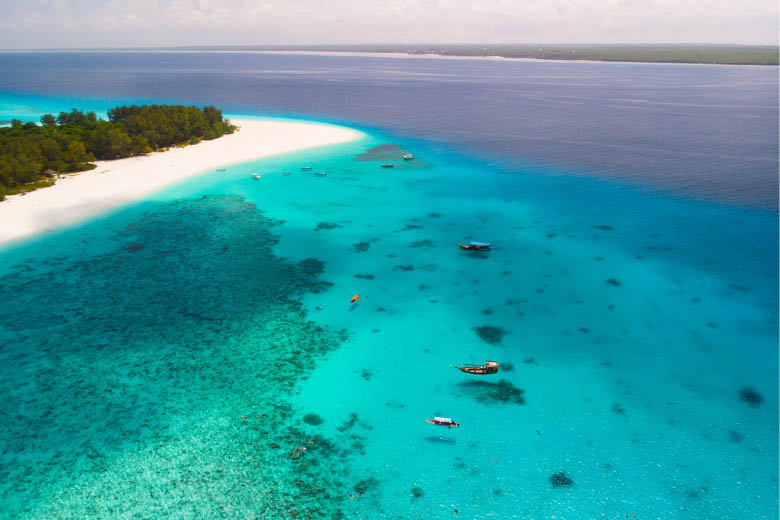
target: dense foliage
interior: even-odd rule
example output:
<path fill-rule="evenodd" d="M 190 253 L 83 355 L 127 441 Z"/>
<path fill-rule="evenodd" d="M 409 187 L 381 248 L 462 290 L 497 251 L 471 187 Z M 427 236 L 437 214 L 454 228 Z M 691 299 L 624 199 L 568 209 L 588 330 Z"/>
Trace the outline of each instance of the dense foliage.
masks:
<path fill-rule="evenodd" d="M 194 144 L 203 139 L 210 140 L 235 131 L 235 127 L 222 117 L 222 111 L 212 106 L 201 108 L 193 106 L 146 105 L 116 107 L 108 111 L 109 121 L 100 120 L 93 111 L 85 113 L 75 109 L 70 112 L 62 112 L 57 116 L 46 114 L 41 119 L 41 125 L 14 120 L 10 127 L 0 128 L 0 200 L 8 193 L 14 193 L 52 184 L 58 173 L 82 171 L 94 168 L 92 161 L 122 158 L 142 154 L 172 146 Z"/>

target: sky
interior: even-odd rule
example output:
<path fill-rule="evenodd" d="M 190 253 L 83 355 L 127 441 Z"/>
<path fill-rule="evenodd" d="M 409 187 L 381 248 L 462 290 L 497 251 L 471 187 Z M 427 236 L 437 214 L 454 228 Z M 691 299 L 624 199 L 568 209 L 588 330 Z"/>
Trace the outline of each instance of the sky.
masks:
<path fill-rule="evenodd" d="M 0 0 L 0 49 L 134 47 L 213 45 L 275 45 L 405 43 L 711 43 L 777 44 L 780 14 L 777 0 Z"/>

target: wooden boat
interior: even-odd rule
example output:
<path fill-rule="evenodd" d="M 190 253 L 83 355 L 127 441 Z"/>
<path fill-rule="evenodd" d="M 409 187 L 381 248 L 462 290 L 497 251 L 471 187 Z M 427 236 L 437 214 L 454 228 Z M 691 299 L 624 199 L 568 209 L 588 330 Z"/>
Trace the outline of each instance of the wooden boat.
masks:
<path fill-rule="evenodd" d="M 412 154 L 408 153 L 402 156 L 403 161 L 404 160 L 413 160 L 414 158 L 414 156 Z"/>
<path fill-rule="evenodd" d="M 455 427 L 459 427 L 459 423 L 453 421 L 449 418 L 435 417 L 432 419 L 426 419 L 427 423 L 435 425 L 447 426 L 448 428 Z"/>
<path fill-rule="evenodd" d="M 480 375 L 494 374 L 498 372 L 499 366 L 499 362 L 490 361 L 486 361 L 485 365 L 467 364 L 455 365 L 451 365 L 465 373 Z"/>
<path fill-rule="evenodd" d="M 312 170 L 312 167 L 310 166 L 302 166 L 300 169 L 304 171 L 307 171 Z"/>
<path fill-rule="evenodd" d="M 392 163 L 382 163 L 381 166 L 383 168 L 393 168 L 394 166 L 394 164 Z"/>
<path fill-rule="evenodd" d="M 323 176 L 327 175 L 327 172 L 316 172 L 315 175 L 319 176 Z"/>
<path fill-rule="evenodd" d="M 491 243 L 476 242 L 472 241 L 467 244 L 459 244 L 459 247 L 465 250 L 472 251 L 491 251 Z"/>

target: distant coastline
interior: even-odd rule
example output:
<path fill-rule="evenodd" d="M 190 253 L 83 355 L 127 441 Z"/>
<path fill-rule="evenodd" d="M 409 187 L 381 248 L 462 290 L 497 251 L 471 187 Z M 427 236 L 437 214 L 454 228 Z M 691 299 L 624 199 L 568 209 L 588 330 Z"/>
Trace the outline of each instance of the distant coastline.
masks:
<path fill-rule="evenodd" d="M 649 63 L 669 64 L 750 65 L 776 66 L 780 63 L 778 45 L 663 44 L 583 45 L 505 44 L 427 45 L 339 45 L 317 46 L 199 46 L 177 47 L 121 48 L 5 50 L 1 52 L 207 52 L 323 55 L 348 56 L 399 57 L 536 61 Z"/>

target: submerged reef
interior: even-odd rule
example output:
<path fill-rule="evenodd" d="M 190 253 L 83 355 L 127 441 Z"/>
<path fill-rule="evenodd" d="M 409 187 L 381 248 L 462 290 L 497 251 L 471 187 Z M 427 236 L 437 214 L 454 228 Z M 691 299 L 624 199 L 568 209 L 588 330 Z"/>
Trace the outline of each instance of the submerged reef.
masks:
<path fill-rule="evenodd" d="M 759 392 L 754 389 L 750 387 L 744 387 L 739 391 L 739 396 L 740 400 L 748 404 L 753 407 L 758 407 L 764 400 L 763 396 Z"/>
<path fill-rule="evenodd" d="M 353 249 L 357 252 L 364 252 L 368 250 L 370 247 L 372 245 L 368 242 L 363 241 L 363 242 L 356 243 L 352 245 Z"/>
<path fill-rule="evenodd" d="M 509 404 L 517 404 L 521 405 L 525 404 L 524 390 L 516 387 L 514 384 L 503 379 L 495 383 L 479 380 L 471 380 L 459 383 L 459 388 L 479 402 L 485 403 L 493 401 Z"/>
<path fill-rule="evenodd" d="M 502 342 L 503 338 L 509 331 L 497 326 L 484 325 L 482 326 L 473 327 L 473 329 L 480 338 L 487 343 L 494 345 L 500 344 Z"/>
<path fill-rule="evenodd" d="M 323 423 L 324 421 L 318 414 L 312 413 L 307 413 L 303 418 L 303 422 L 304 422 L 311 425 L 319 425 Z"/>
<path fill-rule="evenodd" d="M 0 340 L 8 350 L 28 353 L 21 359 L 6 359 L 0 366 L 0 393 L 11 406 L 0 424 L 0 460 L 7 494 L 15 498 L 2 513 L 10 518 L 28 517 L 31 503 L 40 518 L 164 518 L 174 511 L 180 517 L 342 518 L 349 484 L 370 476 L 353 474 L 350 459 L 361 454 L 365 439 L 349 431 L 328 437 L 313 434 L 318 417 L 290 405 L 293 388 L 326 354 L 340 348 L 348 334 L 307 321 L 302 297 L 329 287 L 319 278 L 325 263 L 313 258 L 295 264 L 273 254 L 275 222 L 239 196 L 208 196 L 146 205 L 149 210 L 130 224 L 104 231 L 110 238 L 85 236 L 84 243 L 98 252 L 71 257 L 60 266 L 37 269 L 35 259 L 28 261 L 31 269 L 0 278 L 0 297 L 25 310 L 17 315 L 0 314 Z M 144 244 L 129 254 L 120 245 Z M 23 413 L 20 404 L 39 413 Z"/>
<path fill-rule="evenodd" d="M 568 487 L 572 487 L 574 483 L 572 479 L 566 475 L 566 473 L 562 471 L 553 474 L 549 479 L 551 483 L 553 488 Z"/>
<path fill-rule="evenodd" d="M 424 494 L 423 490 L 419 487 L 413 487 L 411 490 L 411 495 L 415 498 L 420 498 L 424 496 Z"/>
<path fill-rule="evenodd" d="M 319 222 L 314 229 L 314 231 L 327 230 L 341 228 L 344 227 L 340 225 L 335 223 L 329 222 Z"/>
<path fill-rule="evenodd" d="M 392 161 L 401 161 L 403 157 L 408 152 L 398 145 L 394 144 L 382 144 L 373 147 L 354 157 L 353 160 L 358 161 L 383 161 L 387 162 Z"/>

